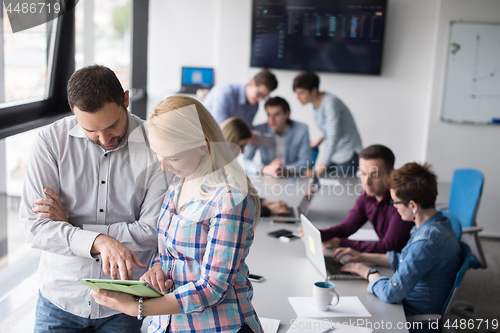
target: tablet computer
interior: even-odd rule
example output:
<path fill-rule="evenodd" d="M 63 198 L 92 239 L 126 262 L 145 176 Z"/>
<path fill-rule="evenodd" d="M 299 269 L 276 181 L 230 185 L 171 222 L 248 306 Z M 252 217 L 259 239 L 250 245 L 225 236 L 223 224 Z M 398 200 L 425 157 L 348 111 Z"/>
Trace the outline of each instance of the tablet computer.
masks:
<path fill-rule="evenodd" d="M 151 298 L 164 296 L 162 292 L 158 290 L 148 283 L 144 281 L 116 280 L 104 279 L 82 279 L 80 282 L 86 286 L 94 290 L 102 289 L 127 293 L 136 296 L 147 297 Z"/>
<path fill-rule="evenodd" d="M 262 133 L 257 131 L 253 131 L 253 134 L 255 138 L 255 142 L 253 144 L 264 148 L 272 150 L 276 150 L 276 139 L 274 135 L 266 133 Z"/>

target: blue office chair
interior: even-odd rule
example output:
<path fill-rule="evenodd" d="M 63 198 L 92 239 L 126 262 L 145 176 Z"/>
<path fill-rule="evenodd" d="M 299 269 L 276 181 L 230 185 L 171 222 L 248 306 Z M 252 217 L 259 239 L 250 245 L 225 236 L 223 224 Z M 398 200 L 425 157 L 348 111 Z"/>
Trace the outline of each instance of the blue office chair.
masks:
<path fill-rule="evenodd" d="M 454 171 L 451 187 L 448 206 L 448 210 L 457 216 L 462 226 L 462 234 L 460 240 L 468 245 L 471 249 L 471 256 L 469 268 L 487 268 L 486 260 L 481 245 L 478 234 L 484 228 L 476 226 L 476 218 L 484 182 L 484 176 L 479 170 L 471 169 L 458 169 Z M 474 313 L 474 305 L 469 302 L 458 300 L 453 303 L 452 312 L 466 318 L 475 319 L 479 318 Z"/>
<path fill-rule="evenodd" d="M 445 216 L 451 221 L 452 227 L 454 231 L 457 236 L 457 240 L 459 241 L 461 240 L 462 232 L 462 226 L 460 221 L 455 214 L 451 213 L 452 212 L 441 210 L 437 210 L 440 212 Z"/>
<path fill-rule="evenodd" d="M 461 240 L 470 246 L 472 255 L 470 265 L 471 268 L 487 268 L 487 263 L 481 245 L 478 234 L 483 228 L 476 225 L 476 217 L 481 196 L 484 180 L 484 176 L 479 170 L 471 169 L 458 169 L 454 171 L 451 187 L 448 205 L 448 210 L 457 216 L 462 225 L 462 235 Z"/>
<path fill-rule="evenodd" d="M 407 322 L 420 322 L 424 325 L 430 321 L 435 322 L 433 321 L 439 320 L 439 332 L 454 332 L 453 327 L 444 327 L 443 324 L 451 322 L 450 317 L 452 306 L 460 285 L 469 267 L 471 255 L 471 249 L 467 244 L 463 242 L 459 242 L 461 249 L 461 266 L 456 276 L 454 284 L 449 296 L 446 301 L 440 314 L 427 314 L 411 316 L 406 317 Z"/>

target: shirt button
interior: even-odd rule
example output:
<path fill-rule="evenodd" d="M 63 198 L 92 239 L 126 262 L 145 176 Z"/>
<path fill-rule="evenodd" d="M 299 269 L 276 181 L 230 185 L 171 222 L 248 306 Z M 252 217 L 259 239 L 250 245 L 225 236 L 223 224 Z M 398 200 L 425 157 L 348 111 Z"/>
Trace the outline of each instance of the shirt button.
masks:
<path fill-rule="evenodd" d="M 96 259 L 96 262 L 99 262 L 99 259 Z"/>
<path fill-rule="evenodd" d="M 403 259 L 401 259 L 400 262 L 403 262 Z"/>
<path fill-rule="evenodd" d="M 109 155 L 107 153 L 103 155 L 106 157 Z"/>
<path fill-rule="evenodd" d="M 91 305 L 91 304 L 90 300 L 88 304 Z"/>
<path fill-rule="evenodd" d="M 397 282 L 394 282 L 393 285 L 394 286 L 396 287 L 398 284 Z"/>
<path fill-rule="evenodd" d="M 102 209 L 98 210 L 101 212 L 104 212 L 104 210 Z"/>
<path fill-rule="evenodd" d="M 101 181 L 101 184 L 105 184 L 106 182 L 105 181 Z"/>

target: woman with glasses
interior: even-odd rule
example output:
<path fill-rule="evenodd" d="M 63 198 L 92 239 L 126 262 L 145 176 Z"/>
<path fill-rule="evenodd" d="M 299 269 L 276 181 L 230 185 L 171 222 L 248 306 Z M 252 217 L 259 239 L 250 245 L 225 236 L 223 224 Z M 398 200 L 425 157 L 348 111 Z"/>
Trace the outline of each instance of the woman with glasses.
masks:
<path fill-rule="evenodd" d="M 175 176 L 165 196 L 158 222 L 158 251 L 152 262 L 149 271 L 140 278 L 163 292 L 169 291 L 165 296 L 144 300 L 137 300 L 131 295 L 103 290 L 91 293 L 97 303 L 139 318 L 143 316 L 153 316 L 148 332 L 262 332 L 262 327 L 251 303 L 253 289 L 248 277 L 248 268 L 245 261 L 254 237 L 254 229 L 259 218 L 260 204 L 256 191 L 235 158 L 216 121 L 199 101 L 185 96 L 172 96 L 159 104 L 148 125 L 150 146 L 161 162 L 162 169 L 172 171 Z"/>
<path fill-rule="evenodd" d="M 369 280 L 367 291 L 371 293 L 388 303 L 402 303 L 407 316 L 423 314 L 431 314 L 440 313 L 453 287 L 456 275 L 460 267 L 460 246 L 449 219 L 435 209 L 435 203 L 437 192 L 437 177 L 430 169 L 430 164 L 409 163 L 394 171 L 384 179 L 385 185 L 389 188 L 394 205 L 404 221 L 416 223 L 411 232 L 411 238 L 399 254 L 392 251 L 385 254 L 360 253 L 349 248 L 339 248 L 334 251 L 333 257 L 339 259 L 347 254 L 351 256 L 348 263 L 341 269 L 355 273 Z M 377 270 L 358 262 L 371 262 L 378 266 L 389 267 L 395 270 L 394 275 L 390 278 L 382 276 Z"/>

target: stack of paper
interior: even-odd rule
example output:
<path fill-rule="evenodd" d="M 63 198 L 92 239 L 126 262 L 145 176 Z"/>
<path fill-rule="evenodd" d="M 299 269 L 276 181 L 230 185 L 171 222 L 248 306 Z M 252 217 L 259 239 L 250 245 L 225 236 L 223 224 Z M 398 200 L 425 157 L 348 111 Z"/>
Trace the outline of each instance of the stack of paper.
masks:
<path fill-rule="evenodd" d="M 355 326 L 344 323 L 336 322 L 325 320 L 319 320 L 303 318 L 299 318 L 291 322 L 291 325 L 287 332 L 288 333 L 321 333 L 328 332 L 328 329 L 333 328 L 331 331 L 335 333 L 370 333 L 374 331 L 368 328 Z"/>
<path fill-rule="evenodd" d="M 327 317 L 371 317 L 371 315 L 362 303 L 357 296 L 347 296 L 345 297 L 340 297 L 339 303 L 335 306 L 330 306 L 327 311 L 321 311 L 317 310 L 312 297 L 289 297 L 288 299 L 292 306 L 298 317 L 326 318 Z"/>
<path fill-rule="evenodd" d="M 264 333 L 276 333 L 278 330 L 280 324 L 280 320 L 276 319 L 274 319 L 259 317 Z"/>

